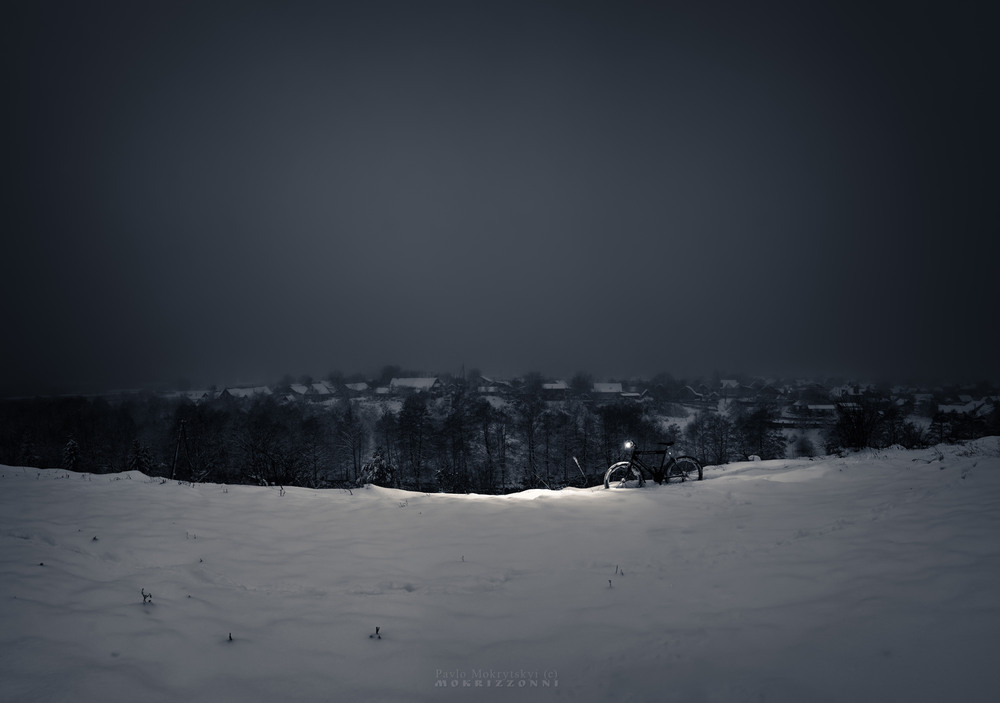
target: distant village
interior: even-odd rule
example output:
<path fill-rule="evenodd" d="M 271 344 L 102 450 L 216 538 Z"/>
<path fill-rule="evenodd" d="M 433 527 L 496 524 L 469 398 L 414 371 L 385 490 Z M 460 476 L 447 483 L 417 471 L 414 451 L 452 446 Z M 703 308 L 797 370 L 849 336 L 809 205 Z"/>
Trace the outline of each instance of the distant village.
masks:
<path fill-rule="evenodd" d="M 891 403 L 904 415 L 931 420 L 938 412 L 984 419 L 995 413 L 1000 405 L 1000 389 L 989 384 L 917 386 L 840 382 L 829 384 L 806 379 L 783 381 L 760 377 L 740 378 L 719 378 L 712 382 L 663 379 L 602 382 L 582 375 L 571 380 L 544 378 L 536 375 L 503 380 L 477 375 L 465 380 L 449 376 L 390 377 L 384 385 L 372 380 L 343 381 L 302 379 L 298 382 L 286 381 L 272 385 L 232 386 L 209 390 L 163 391 L 160 395 L 166 398 L 183 398 L 194 403 L 216 400 L 244 401 L 269 397 L 281 403 L 335 404 L 344 400 L 371 401 L 399 401 L 417 393 L 432 399 L 447 399 L 458 394 L 479 396 L 499 405 L 530 394 L 539 396 L 546 401 L 575 401 L 587 404 L 632 403 L 653 406 L 672 404 L 699 410 L 725 411 L 734 406 L 766 405 L 781 410 L 778 422 L 793 427 L 823 427 L 835 422 L 838 410 L 869 399 Z"/>

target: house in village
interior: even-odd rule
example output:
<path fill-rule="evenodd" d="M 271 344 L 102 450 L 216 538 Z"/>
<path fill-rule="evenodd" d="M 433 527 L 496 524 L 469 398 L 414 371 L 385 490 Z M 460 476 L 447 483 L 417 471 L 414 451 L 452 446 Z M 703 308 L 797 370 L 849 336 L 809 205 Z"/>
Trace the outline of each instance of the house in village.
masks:
<path fill-rule="evenodd" d="M 728 399 L 739 397 L 741 395 L 740 390 L 740 382 L 736 379 L 720 379 L 720 383 L 719 394 L 721 398 Z"/>
<path fill-rule="evenodd" d="M 812 403 L 807 399 L 799 399 L 787 408 L 786 417 L 793 419 L 796 424 L 801 427 L 822 427 L 831 425 L 836 420 L 837 410 L 836 405 L 831 403 Z"/>
<path fill-rule="evenodd" d="M 182 391 L 168 391 L 159 393 L 159 397 L 168 400 L 184 400 L 196 404 L 203 402 L 212 400 L 216 398 L 216 394 L 210 390 L 186 390 Z"/>
<path fill-rule="evenodd" d="M 506 396 L 514 394 L 514 390 L 510 382 L 497 380 L 480 375 L 478 382 L 475 387 L 475 391 L 480 395 L 495 396 Z"/>
<path fill-rule="evenodd" d="M 311 400 L 319 402 L 335 398 L 337 394 L 335 390 L 330 384 L 321 381 L 312 383 L 308 394 Z"/>
<path fill-rule="evenodd" d="M 218 397 L 221 399 L 250 399 L 257 396 L 268 396 L 272 395 L 272 390 L 267 386 L 257 386 L 255 387 L 227 387 L 220 392 Z"/>
<path fill-rule="evenodd" d="M 619 395 L 620 399 L 635 402 L 650 402 L 654 399 L 649 393 L 648 389 L 643 389 L 641 390 L 635 389 L 633 390 L 625 390 Z"/>
<path fill-rule="evenodd" d="M 296 383 L 290 383 L 280 387 L 275 391 L 283 402 L 289 403 L 300 402 L 309 402 L 318 403 L 337 398 L 337 393 L 328 382 L 322 382 Z"/>
<path fill-rule="evenodd" d="M 985 417 L 993 413 L 994 407 L 987 397 L 978 401 L 969 396 L 961 396 L 957 400 L 965 402 L 954 403 L 938 404 L 937 413 L 947 413 L 968 415 L 972 417 Z"/>
<path fill-rule="evenodd" d="M 706 387 L 700 383 L 697 388 L 687 385 L 683 386 L 680 393 L 680 402 L 691 404 L 713 407 L 719 402 L 719 393 Z"/>
<path fill-rule="evenodd" d="M 355 398 L 364 396 L 370 394 L 370 387 L 368 383 L 363 381 L 358 382 L 353 382 L 344 384 L 345 392 L 349 398 Z"/>
<path fill-rule="evenodd" d="M 425 393 L 433 395 L 439 394 L 443 389 L 440 379 L 436 377 L 412 377 L 408 378 L 394 378 L 389 382 L 389 395 L 407 395 L 415 393 Z"/>
<path fill-rule="evenodd" d="M 620 400 L 623 392 L 622 384 L 619 382 L 596 382 L 592 384 L 591 393 L 592 400 L 596 403 L 600 404 L 611 403 Z"/>
<path fill-rule="evenodd" d="M 568 397 L 570 392 L 570 386 L 565 380 L 557 380 L 555 381 L 542 383 L 541 388 L 542 396 L 547 400 L 562 400 Z"/>
<path fill-rule="evenodd" d="M 784 395 L 783 391 L 779 388 L 772 384 L 767 384 L 755 389 L 753 399 L 755 403 L 778 403 L 783 399 Z"/>

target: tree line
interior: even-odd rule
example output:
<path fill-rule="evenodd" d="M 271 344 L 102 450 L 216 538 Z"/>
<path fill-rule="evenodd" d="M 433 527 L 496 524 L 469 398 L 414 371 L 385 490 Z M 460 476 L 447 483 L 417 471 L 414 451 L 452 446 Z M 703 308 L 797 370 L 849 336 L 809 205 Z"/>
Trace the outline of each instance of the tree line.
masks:
<path fill-rule="evenodd" d="M 278 402 L 273 396 L 193 402 L 140 393 L 113 403 L 103 398 L 42 398 L 0 401 L 0 463 L 98 473 L 132 470 L 179 480 L 317 487 L 353 486 L 377 475 L 379 482 L 408 490 L 503 493 L 530 488 L 596 485 L 606 465 L 620 457 L 625 439 L 654 442 L 677 434 L 676 429 L 664 428 L 640 405 L 623 403 L 595 408 L 581 402 L 550 404 L 533 392 L 510 402 L 495 404 L 481 396 L 459 392 L 442 399 L 415 393 L 396 403 L 368 403 L 345 400 L 329 405 Z"/>
<path fill-rule="evenodd" d="M 43 398 L 0 402 L 0 463 L 18 466 L 59 467 L 74 471 L 100 473 L 134 470 L 178 480 L 316 487 L 352 486 L 367 482 L 420 491 L 504 493 L 531 488 L 585 487 L 602 483 L 605 468 L 623 457 L 626 438 L 641 446 L 660 441 L 676 441 L 698 447 L 652 406 L 627 401 L 596 406 L 582 401 L 545 402 L 540 392 L 525 392 L 512 401 L 494 402 L 480 395 L 458 392 L 442 398 L 416 393 L 394 403 L 370 403 L 342 400 L 333 405 L 277 402 L 272 396 L 192 402 L 139 393 L 114 404 L 103 398 Z"/>
<path fill-rule="evenodd" d="M 816 447 L 804 434 L 790 443 L 780 425 L 781 408 L 773 404 L 733 404 L 727 413 L 705 408 L 685 418 L 683 430 L 672 418 L 685 413 L 671 403 L 622 401 L 596 405 L 583 400 L 545 401 L 539 385 L 502 402 L 461 390 L 443 397 L 413 394 L 400 401 L 374 403 L 342 400 L 334 404 L 281 403 L 272 396 L 207 400 L 199 403 L 140 393 L 112 403 L 103 398 L 43 398 L 0 401 L 0 463 L 98 473 L 132 470 L 177 480 L 315 487 L 347 487 L 369 482 L 416 491 L 503 493 L 533 488 L 600 485 L 605 468 L 624 457 L 624 441 L 629 438 L 641 447 L 672 440 L 676 453 L 692 454 L 708 466 L 755 457 L 770 459 L 897 444 L 912 447 L 1000 432 L 997 415 L 979 419 L 938 414 L 925 431 L 914 426 L 895 405 L 878 398 L 839 405 L 837 420 L 822 434 L 823 447 Z"/>

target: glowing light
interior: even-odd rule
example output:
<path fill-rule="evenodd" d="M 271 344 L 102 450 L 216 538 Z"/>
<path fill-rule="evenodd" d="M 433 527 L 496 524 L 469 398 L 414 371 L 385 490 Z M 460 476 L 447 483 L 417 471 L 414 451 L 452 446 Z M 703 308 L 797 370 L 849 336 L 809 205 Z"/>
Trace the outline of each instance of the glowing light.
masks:
<path fill-rule="evenodd" d="M 630 449 L 634 446 L 632 441 L 630 440 L 626 440 L 624 444 L 624 448 L 626 449 Z"/>

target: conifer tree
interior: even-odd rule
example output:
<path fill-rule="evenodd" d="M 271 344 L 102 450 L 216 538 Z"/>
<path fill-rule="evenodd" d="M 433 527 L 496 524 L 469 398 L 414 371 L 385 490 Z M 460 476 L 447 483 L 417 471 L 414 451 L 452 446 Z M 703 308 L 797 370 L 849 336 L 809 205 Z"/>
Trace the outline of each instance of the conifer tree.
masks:
<path fill-rule="evenodd" d="M 77 471 L 79 464 L 80 447 L 75 438 L 70 437 L 63 449 L 62 468 L 69 471 Z"/>
<path fill-rule="evenodd" d="M 128 459 L 128 471 L 136 471 L 148 475 L 152 467 L 152 459 L 148 449 L 136 439 L 134 439 Z"/>

